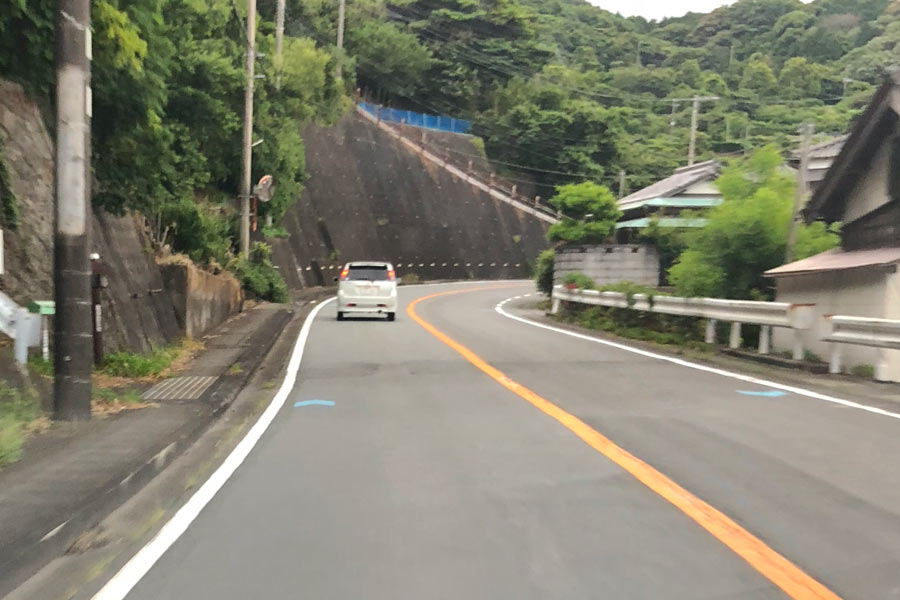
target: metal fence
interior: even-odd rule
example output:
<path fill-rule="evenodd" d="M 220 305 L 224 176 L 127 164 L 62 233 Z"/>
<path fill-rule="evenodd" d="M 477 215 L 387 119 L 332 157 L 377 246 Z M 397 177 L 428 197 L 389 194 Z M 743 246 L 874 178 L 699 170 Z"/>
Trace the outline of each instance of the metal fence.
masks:
<path fill-rule="evenodd" d="M 359 107 L 383 121 L 409 125 L 422 128 L 460 134 L 468 134 L 472 126 L 470 121 L 447 116 L 426 114 L 405 110 L 401 110 L 365 102 L 358 102 Z"/>

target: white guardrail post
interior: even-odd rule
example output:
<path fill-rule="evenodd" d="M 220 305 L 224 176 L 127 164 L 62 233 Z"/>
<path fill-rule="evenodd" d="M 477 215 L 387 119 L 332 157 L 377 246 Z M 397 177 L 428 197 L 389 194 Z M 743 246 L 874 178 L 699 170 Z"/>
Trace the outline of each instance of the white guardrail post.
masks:
<path fill-rule="evenodd" d="M 876 362 L 874 376 L 877 381 L 888 381 L 888 364 L 885 349 L 900 349 L 900 321 L 884 319 L 835 315 L 824 317 L 824 333 L 822 340 L 832 342 L 830 362 L 830 372 L 838 374 L 841 370 L 841 350 L 840 345 L 844 343 L 879 348 Z"/>
<path fill-rule="evenodd" d="M 718 321 L 731 323 L 729 347 L 736 348 L 740 346 L 742 324 L 761 325 L 759 352 L 764 355 L 770 352 L 771 327 L 782 327 L 794 330 L 794 357 L 803 359 L 804 350 L 800 333 L 812 326 L 814 305 L 704 298 L 687 298 L 671 296 L 654 296 L 652 300 L 643 294 L 635 294 L 629 299 L 625 293 L 570 289 L 558 284 L 552 292 L 554 311 L 558 308 L 560 300 L 585 304 L 619 308 L 629 308 L 663 314 L 697 317 L 706 319 L 705 339 L 707 343 L 716 343 L 716 325 Z"/>

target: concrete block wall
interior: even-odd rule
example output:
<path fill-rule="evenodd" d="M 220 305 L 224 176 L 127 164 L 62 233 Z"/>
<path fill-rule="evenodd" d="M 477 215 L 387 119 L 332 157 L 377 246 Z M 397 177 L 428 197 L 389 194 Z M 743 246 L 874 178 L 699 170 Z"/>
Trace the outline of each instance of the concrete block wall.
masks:
<path fill-rule="evenodd" d="M 655 247 L 644 245 L 599 245 L 563 249 L 556 252 L 554 282 L 560 285 L 568 273 L 581 273 L 593 279 L 598 286 L 626 282 L 655 287 L 659 284 L 660 270 L 659 256 Z"/>
<path fill-rule="evenodd" d="M 227 272 L 216 275 L 199 269 L 192 264 L 187 263 L 161 264 L 163 282 L 172 299 L 176 317 L 181 328 L 187 337 L 193 339 L 201 336 L 240 311 L 243 303 L 243 296 L 240 284 L 234 276 Z"/>

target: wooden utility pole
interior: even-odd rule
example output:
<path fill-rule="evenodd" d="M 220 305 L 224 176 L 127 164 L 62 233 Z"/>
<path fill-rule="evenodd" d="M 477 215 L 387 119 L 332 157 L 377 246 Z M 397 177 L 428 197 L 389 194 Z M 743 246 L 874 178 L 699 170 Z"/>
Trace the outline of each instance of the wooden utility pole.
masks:
<path fill-rule="evenodd" d="M 796 191 L 786 250 L 785 263 L 789 263 L 793 261 L 794 250 L 795 250 L 800 213 L 804 206 L 807 192 L 807 185 L 809 161 L 809 150 L 812 136 L 815 128 L 814 124 L 806 124 L 800 127 L 800 133 L 802 137 L 800 151 L 800 161 Z"/>
<path fill-rule="evenodd" d="M 345 6 L 346 0 L 339 0 L 338 22 L 337 41 L 337 46 L 338 50 L 342 50 L 343 48 L 345 21 Z M 340 64 L 338 66 L 338 78 L 342 78 L 342 68 Z"/>
<path fill-rule="evenodd" d="M 256 6 L 256 0 L 248 0 L 246 66 L 245 107 L 242 152 L 242 171 L 240 195 L 241 214 L 240 235 L 240 254 L 245 257 L 249 256 L 250 228 L 250 207 L 251 187 L 253 115 L 255 56 Z"/>
<path fill-rule="evenodd" d="M 88 420 L 91 416 L 91 380 L 93 349 L 88 222 L 90 202 L 91 143 L 90 135 L 91 99 L 91 71 L 90 0 L 58 0 L 56 64 L 57 82 L 56 110 L 57 116 L 56 139 L 56 200 L 54 258 L 54 281 L 56 314 L 54 320 L 54 418 L 60 420 Z"/>
<path fill-rule="evenodd" d="M 275 61 L 279 71 L 276 77 L 276 89 L 280 90 L 281 82 L 281 75 L 280 73 L 283 68 L 282 60 L 285 14 L 285 8 L 286 0 L 277 0 L 276 16 Z"/>

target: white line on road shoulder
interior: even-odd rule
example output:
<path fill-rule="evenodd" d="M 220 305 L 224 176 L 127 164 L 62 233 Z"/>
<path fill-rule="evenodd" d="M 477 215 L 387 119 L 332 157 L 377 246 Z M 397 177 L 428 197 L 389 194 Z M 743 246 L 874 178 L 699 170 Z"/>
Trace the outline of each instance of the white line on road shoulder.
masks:
<path fill-rule="evenodd" d="M 144 546 L 93 596 L 93 600 L 122 600 L 186 530 L 247 457 L 279 412 L 295 384 L 312 323 L 319 312 L 335 298 L 331 298 L 319 304 L 308 315 L 295 343 L 282 385 L 262 415 L 219 467 L 160 530 L 153 539 Z"/>
<path fill-rule="evenodd" d="M 508 318 L 536 327 L 604 345 L 643 356 L 710 373 L 758 385 L 771 387 L 803 396 L 824 401 L 842 406 L 896 419 L 900 419 L 900 414 L 804 389 L 708 366 L 636 348 L 622 344 L 548 325 L 508 313 L 504 307 L 512 298 L 500 302 L 494 309 L 500 314 Z"/>

